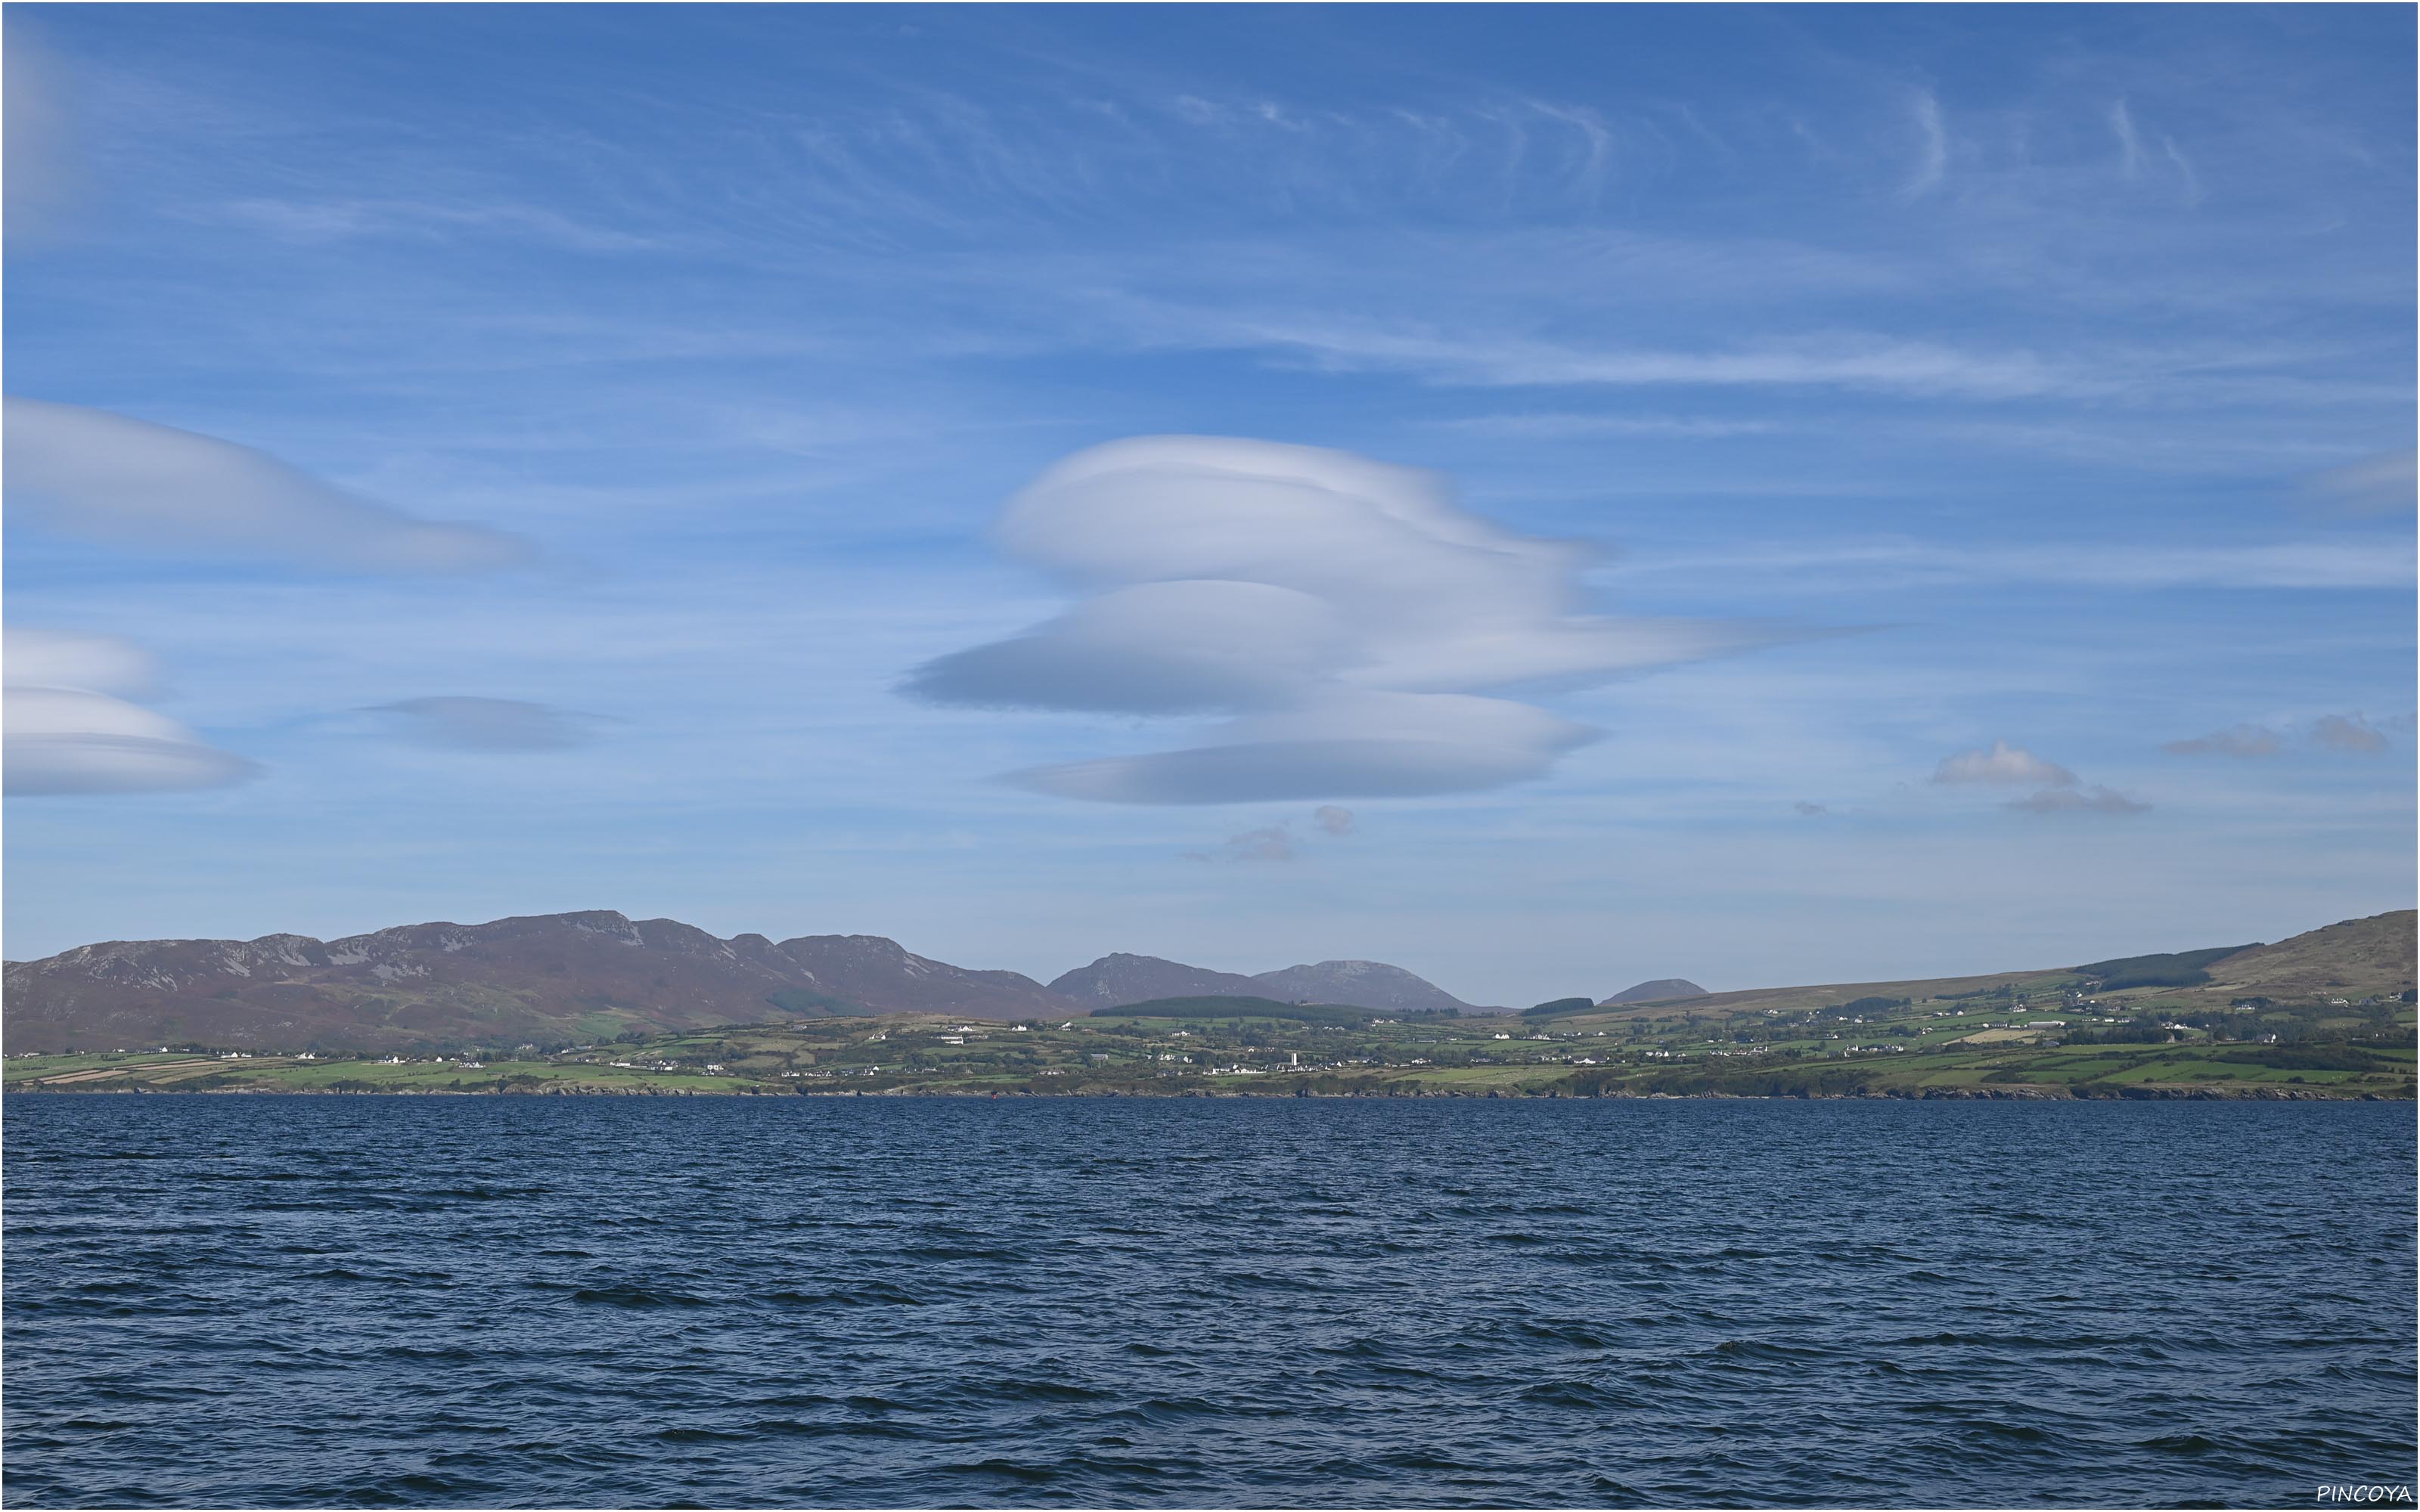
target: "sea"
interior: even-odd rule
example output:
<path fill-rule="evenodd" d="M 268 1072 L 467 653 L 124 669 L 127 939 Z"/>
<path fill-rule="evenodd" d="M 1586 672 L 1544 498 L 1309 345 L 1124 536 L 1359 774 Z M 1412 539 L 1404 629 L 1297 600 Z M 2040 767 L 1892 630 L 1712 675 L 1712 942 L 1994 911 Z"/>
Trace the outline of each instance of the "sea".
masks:
<path fill-rule="evenodd" d="M 2323 1489 L 2420 1485 L 2415 1458 L 2415 1113 L 2411 1103 L 789 1097 L 658 1098 L 8 1095 L 0 1222 L 0 1495 L 9 1506 L 2314 1506 Z"/>

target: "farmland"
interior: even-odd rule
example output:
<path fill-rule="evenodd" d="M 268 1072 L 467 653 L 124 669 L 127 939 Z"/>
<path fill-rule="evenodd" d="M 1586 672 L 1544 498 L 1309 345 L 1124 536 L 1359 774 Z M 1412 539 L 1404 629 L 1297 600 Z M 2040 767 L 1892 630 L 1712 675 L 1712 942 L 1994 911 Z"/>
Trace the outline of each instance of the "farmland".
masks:
<path fill-rule="evenodd" d="M 1703 999 L 1538 1017 L 1385 1016 L 1332 1006 L 1193 1000 L 1047 1022 L 963 1021 L 924 1013 L 785 1022 L 539 1050 L 533 1046 L 427 1057 L 214 1052 L 179 1049 L 8 1057 L 4 1066 L 9 1090 L 593 1095 L 1019 1094 L 1432 1096 L 2412 1097 L 2414 1076 L 2410 995 L 2180 1007 L 2153 987 L 2100 999 L 2072 976 L 2045 975 L 1983 990 L 1948 986 L 1784 1008 Z"/>

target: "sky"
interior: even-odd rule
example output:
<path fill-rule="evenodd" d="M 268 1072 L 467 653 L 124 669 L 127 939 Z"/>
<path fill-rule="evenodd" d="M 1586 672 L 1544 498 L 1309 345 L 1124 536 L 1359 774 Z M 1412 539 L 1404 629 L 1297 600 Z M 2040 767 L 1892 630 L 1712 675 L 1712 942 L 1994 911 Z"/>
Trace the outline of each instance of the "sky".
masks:
<path fill-rule="evenodd" d="M 1048 977 L 1118 949 L 1247 973 L 1334 957 L 1391 961 L 1473 1002 L 1520 1005 L 1676 976 L 1718 989 L 2011 969 L 2277 937 L 2414 903 L 2414 14 L 2408 7 L 12 7 L 7 19 L 6 942 L 11 960 L 108 938 L 317 934 L 592 907 L 765 934 L 878 933 L 936 959 Z"/>

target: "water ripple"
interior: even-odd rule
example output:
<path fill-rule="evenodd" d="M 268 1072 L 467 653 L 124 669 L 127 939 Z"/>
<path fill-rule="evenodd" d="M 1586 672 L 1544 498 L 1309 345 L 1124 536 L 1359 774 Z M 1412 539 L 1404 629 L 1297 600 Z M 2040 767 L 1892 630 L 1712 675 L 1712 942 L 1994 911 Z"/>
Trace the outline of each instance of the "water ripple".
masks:
<path fill-rule="evenodd" d="M 2319 1483 L 2420 1483 L 2414 1445 L 2414 1132 L 2409 1109 L 2365 1104 L 1931 1103 L 291 1099 L 163 1096 L 7 1099 L 5 1428 L 10 1505 L 2213 1505 L 2308 1504 Z"/>

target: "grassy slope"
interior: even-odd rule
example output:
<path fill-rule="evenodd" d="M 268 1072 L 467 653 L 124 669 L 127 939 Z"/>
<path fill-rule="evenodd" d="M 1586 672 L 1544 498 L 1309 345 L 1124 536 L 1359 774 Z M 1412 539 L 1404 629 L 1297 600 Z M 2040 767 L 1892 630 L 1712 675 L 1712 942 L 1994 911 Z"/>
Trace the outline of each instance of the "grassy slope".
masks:
<path fill-rule="evenodd" d="M 2350 997 L 2400 991 L 2413 985 L 2413 964 L 2420 941 L 2412 910 L 2347 921 L 2227 957 L 2209 966 L 2211 995 L 2254 995 L 2287 997 L 2324 994 Z"/>

